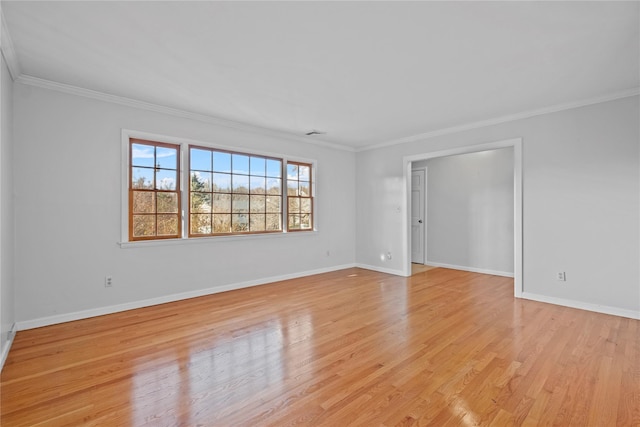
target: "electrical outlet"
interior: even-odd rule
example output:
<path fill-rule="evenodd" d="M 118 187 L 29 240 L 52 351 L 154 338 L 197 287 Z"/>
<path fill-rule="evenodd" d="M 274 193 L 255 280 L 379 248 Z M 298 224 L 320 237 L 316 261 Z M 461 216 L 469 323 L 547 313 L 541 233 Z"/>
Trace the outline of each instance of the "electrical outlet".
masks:
<path fill-rule="evenodd" d="M 393 259 L 392 258 L 392 256 L 391 252 L 389 252 L 386 254 L 386 258 L 389 260 Z"/>
<path fill-rule="evenodd" d="M 558 272 L 557 275 L 557 280 L 560 281 L 566 281 L 566 274 L 563 270 L 563 272 Z"/>
<path fill-rule="evenodd" d="M 112 277 L 110 276 L 105 276 L 105 281 L 104 283 L 105 287 L 112 287 L 113 285 Z"/>

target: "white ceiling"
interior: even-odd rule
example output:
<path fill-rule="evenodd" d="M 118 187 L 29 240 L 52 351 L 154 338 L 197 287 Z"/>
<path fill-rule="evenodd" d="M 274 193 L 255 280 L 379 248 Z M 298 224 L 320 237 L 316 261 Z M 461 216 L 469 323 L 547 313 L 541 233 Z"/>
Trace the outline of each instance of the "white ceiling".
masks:
<path fill-rule="evenodd" d="M 639 2 L 165 2 L 20 2 L 2 1 L 2 8 L 22 74 L 93 90 L 298 135 L 313 129 L 327 132 L 320 140 L 358 148 L 379 144 L 455 126 L 636 89 L 640 86 Z"/>

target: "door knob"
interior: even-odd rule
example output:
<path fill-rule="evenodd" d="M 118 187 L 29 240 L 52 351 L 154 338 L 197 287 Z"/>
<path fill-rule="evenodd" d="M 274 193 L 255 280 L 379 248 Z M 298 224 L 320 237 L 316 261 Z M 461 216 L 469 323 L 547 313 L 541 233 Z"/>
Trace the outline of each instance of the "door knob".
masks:
<path fill-rule="evenodd" d="M 417 221 L 421 224 L 423 223 L 423 220 L 422 221 L 421 219 Z"/>

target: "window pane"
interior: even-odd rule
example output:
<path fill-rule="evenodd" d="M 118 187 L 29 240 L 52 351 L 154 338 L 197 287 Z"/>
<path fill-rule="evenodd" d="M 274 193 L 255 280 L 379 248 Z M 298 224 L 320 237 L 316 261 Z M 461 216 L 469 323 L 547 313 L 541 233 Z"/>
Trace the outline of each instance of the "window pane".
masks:
<path fill-rule="evenodd" d="M 281 215 L 279 214 L 267 214 L 266 217 L 266 230 L 269 231 L 278 231 L 282 229 L 281 224 Z"/>
<path fill-rule="evenodd" d="M 287 167 L 287 178 L 290 179 L 297 180 L 298 178 L 298 165 L 294 164 L 288 164 Z"/>
<path fill-rule="evenodd" d="M 313 202 L 311 197 L 312 183 L 312 164 L 305 164 L 291 163 L 287 165 L 287 193 L 288 197 L 287 224 L 288 229 L 293 230 L 309 230 L 313 229 L 312 224 Z"/>
<path fill-rule="evenodd" d="M 265 174 L 269 177 L 277 178 L 281 178 L 282 174 L 282 163 L 280 160 L 268 159 L 266 161 L 267 173 Z"/>
<path fill-rule="evenodd" d="M 231 214 L 213 214 L 213 221 L 214 233 L 231 233 Z"/>
<path fill-rule="evenodd" d="M 231 192 L 231 174 L 215 173 L 213 175 L 213 191 L 220 192 L 227 192 L 227 193 Z"/>
<path fill-rule="evenodd" d="M 190 217 L 190 226 L 191 234 L 211 234 L 211 215 L 205 214 L 192 214 Z"/>
<path fill-rule="evenodd" d="M 156 147 L 156 167 L 160 168 L 177 170 L 177 149 L 173 148 L 161 147 Z"/>
<path fill-rule="evenodd" d="M 178 219 L 177 215 L 173 214 L 163 214 L 157 216 L 157 231 L 159 236 L 174 236 L 178 234 Z"/>
<path fill-rule="evenodd" d="M 266 178 L 262 177 L 252 177 L 254 176 L 250 177 L 250 193 L 255 194 L 265 194 L 266 184 Z"/>
<path fill-rule="evenodd" d="M 311 199 L 307 198 L 301 198 L 300 201 L 300 209 L 301 213 L 311 213 L 312 211 L 312 203 Z"/>
<path fill-rule="evenodd" d="M 294 213 L 299 213 L 300 211 L 300 199 L 295 197 L 290 197 L 292 198 L 288 198 L 288 212 L 293 214 Z"/>
<path fill-rule="evenodd" d="M 172 170 L 166 170 L 160 169 L 156 171 L 156 189 L 165 190 L 175 190 L 177 182 L 176 177 L 176 171 Z"/>
<path fill-rule="evenodd" d="M 212 177 L 211 173 L 198 171 L 193 171 L 195 172 L 191 172 L 191 191 L 211 191 L 211 185 Z"/>
<path fill-rule="evenodd" d="M 250 231 L 254 232 L 257 231 L 265 231 L 266 229 L 266 225 L 265 221 L 266 219 L 264 214 L 252 214 L 250 217 Z"/>
<path fill-rule="evenodd" d="M 133 167 L 132 170 L 132 188 L 139 189 L 153 189 L 154 169 L 150 168 L 143 168 Z"/>
<path fill-rule="evenodd" d="M 249 193 L 249 176 L 243 175 L 232 175 L 233 193 Z"/>
<path fill-rule="evenodd" d="M 310 179 L 310 168 L 309 166 L 305 166 L 299 165 L 298 167 L 299 175 L 299 179 L 302 181 L 309 181 Z"/>
<path fill-rule="evenodd" d="M 266 211 L 266 197 L 264 196 L 257 196 L 253 195 L 251 196 L 250 197 L 250 212 L 253 213 L 265 213 Z"/>
<path fill-rule="evenodd" d="M 250 157 L 250 174 L 260 176 L 266 176 L 266 159 L 261 157 Z"/>
<path fill-rule="evenodd" d="M 133 213 L 155 213 L 155 193 L 147 191 L 133 191 Z"/>
<path fill-rule="evenodd" d="M 298 196 L 298 182 L 296 181 L 287 181 L 287 187 L 288 187 L 287 191 L 287 195 L 292 196 Z"/>
<path fill-rule="evenodd" d="M 156 238 L 179 237 L 182 231 L 180 208 L 180 192 L 179 188 L 180 178 L 179 172 L 180 164 L 180 146 L 176 144 L 168 144 L 150 141 L 138 141 L 130 138 L 130 152 L 131 156 L 129 168 L 132 190 L 129 208 L 129 240 Z"/>
<path fill-rule="evenodd" d="M 279 196 L 267 196 L 266 199 L 266 212 L 269 213 L 279 213 L 282 211 L 281 206 L 281 197 Z"/>
<path fill-rule="evenodd" d="M 289 214 L 291 215 L 288 215 L 288 228 L 291 229 L 300 229 L 300 215 L 292 214 L 294 215 Z"/>
<path fill-rule="evenodd" d="M 240 174 L 249 175 L 249 156 L 238 154 L 232 154 L 232 170 L 234 174 Z"/>
<path fill-rule="evenodd" d="M 282 188 L 281 179 L 277 179 L 269 178 L 268 177 L 266 186 L 268 195 L 269 194 L 274 194 L 278 195 L 282 194 Z"/>
<path fill-rule="evenodd" d="M 155 236 L 156 232 L 155 225 L 155 215 L 133 215 L 133 237 Z"/>
<path fill-rule="evenodd" d="M 222 172 L 231 173 L 231 153 L 219 152 L 213 151 L 213 172 Z"/>
<path fill-rule="evenodd" d="M 212 152 L 209 150 L 203 150 L 194 148 L 190 148 L 190 170 L 211 171 L 212 169 Z"/>
<path fill-rule="evenodd" d="M 157 209 L 158 213 L 178 213 L 178 193 L 172 193 L 158 192 L 157 195 Z"/>
<path fill-rule="evenodd" d="M 300 181 L 299 184 L 299 190 L 300 196 L 304 196 L 308 197 L 312 194 L 310 194 L 310 189 L 309 182 Z"/>
<path fill-rule="evenodd" d="M 131 165 L 135 166 L 139 166 L 154 167 L 155 155 L 154 157 L 155 148 L 154 146 L 141 144 L 131 144 Z"/>
<path fill-rule="evenodd" d="M 249 195 L 238 195 L 234 194 L 232 200 L 232 213 L 248 213 L 249 203 Z"/>
<path fill-rule="evenodd" d="M 241 232 L 248 231 L 249 229 L 248 219 L 248 215 L 246 214 L 232 214 L 232 231 L 235 232 Z"/>
<path fill-rule="evenodd" d="M 231 194 L 217 194 L 213 193 L 213 213 L 231 213 Z"/>
<path fill-rule="evenodd" d="M 211 193 L 197 193 L 193 192 L 195 193 L 191 193 L 191 212 L 196 213 L 211 213 Z"/>
<path fill-rule="evenodd" d="M 300 217 L 300 228 L 303 229 L 311 229 L 311 215 L 309 214 L 302 214 Z"/>

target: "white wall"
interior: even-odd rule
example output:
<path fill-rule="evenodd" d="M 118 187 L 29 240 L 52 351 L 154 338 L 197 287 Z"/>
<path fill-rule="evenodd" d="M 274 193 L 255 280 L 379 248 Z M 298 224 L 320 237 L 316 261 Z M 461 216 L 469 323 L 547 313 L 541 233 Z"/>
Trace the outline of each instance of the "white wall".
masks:
<path fill-rule="evenodd" d="M 354 208 L 355 188 L 355 153 L 251 133 L 22 84 L 15 84 L 15 169 L 16 215 L 16 312 L 21 328 L 73 318 L 70 313 L 115 306 L 123 307 L 132 302 L 156 299 L 175 294 L 192 294 L 204 289 L 222 289 L 272 278 L 338 268 L 355 262 L 355 221 Z M 255 150 L 313 159 L 317 160 L 316 217 L 318 233 L 291 233 L 285 236 L 268 236 L 227 239 L 201 240 L 180 245 L 122 248 L 117 244 L 121 234 L 121 128 L 232 146 L 240 150 Z M 114 287 L 104 288 L 104 275 L 113 275 Z"/>
<path fill-rule="evenodd" d="M 639 98 L 635 96 L 617 100 L 403 144 L 357 153 L 357 211 L 356 259 L 359 264 L 403 272 L 403 214 L 397 210 L 404 206 L 403 157 L 459 147 L 523 137 L 523 283 L 525 296 L 589 307 L 608 306 L 630 315 L 640 316 L 640 275 L 639 220 L 640 215 L 639 142 Z M 397 255 L 390 260 L 381 260 L 380 253 L 388 250 Z M 566 271 L 567 282 L 558 282 L 555 276 L 557 271 Z"/>
<path fill-rule="evenodd" d="M 513 147 L 481 152 L 442 157 L 413 163 L 414 168 L 426 166 L 428 175 L 427 184 L 427 264 L 448 266 L 513 276 L 514 268 L 514 194 Z"/>
<path fill-rule="evenodd" d="M 3 57 L 0 66 L 0 74 L 1 86 L 0 90 L 1 102 L 0 126 L 1 130 L 0 141 L 0 263 L 0 354 L 5 354 L 8 343 L 8 335 L 12 328 L 16 318 L 14 307 L 14 227 L 13 194 L 13 135 L 12 110 L 13 84 Z"/>
<path fill-rule="evenodd" d="M 635 312 L 640 311 L 639 184 L 639 99 L 633 97 L 400 145 L 354 153 L 239 131 L 196 121 L 118 105 L 21 84 L 14 85 L 14 156 L 15 180 L 15 314 L 24 326 L 64 319 L 66 315 L 175 295 L 215 289 L 272 278 L 357 264 L 383 270 L 402 272 L 404 196 L 403 157 L 457 147 L 523 137 L 523 161 L 524 293 Z M 318 160 L 317 210 L 319 233 L 244 239 L 210 241 L 180 245 L 120 249 L 121 128 L 272 152 Z M 103 284 L 105 274 L 114 277 L 114 288 L 106 289 Z M 567 271 L 567 283 L 556 282 L 555 272 Z M 392 260 L 380 256 L 391 251 Z"/>

